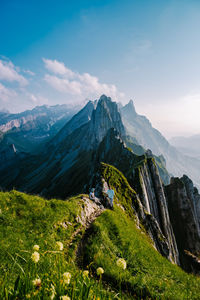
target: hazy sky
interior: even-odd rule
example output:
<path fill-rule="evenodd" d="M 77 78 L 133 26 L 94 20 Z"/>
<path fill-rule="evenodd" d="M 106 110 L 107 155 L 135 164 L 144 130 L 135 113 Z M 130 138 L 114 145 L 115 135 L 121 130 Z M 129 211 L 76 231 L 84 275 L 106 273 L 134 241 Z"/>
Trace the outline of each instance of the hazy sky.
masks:
<path fill-rule="evenodd" d="M 70 1 L 62 0 L 0 0 L 0 109 L 5 108 L 11 111 L 21 111 L 41 104 L 74 103 L 81 103 L 87 99 L 96 99 L 103 93 L 125 104 L 129 99 L 133 99 L 138 113 L 146 115 L 155 127 L 167 137 L 200 133 L 200 0 L 111 0 L 107 1 L 99 0 Z"/>

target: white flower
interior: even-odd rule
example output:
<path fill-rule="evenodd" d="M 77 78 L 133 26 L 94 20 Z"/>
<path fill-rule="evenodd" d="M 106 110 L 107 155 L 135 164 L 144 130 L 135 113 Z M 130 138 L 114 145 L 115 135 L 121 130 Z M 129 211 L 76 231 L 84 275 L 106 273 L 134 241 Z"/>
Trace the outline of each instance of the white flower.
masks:
<path fill-rule="evenodd" d="M 33 248 L 34 251 L 39 251 L 39 247 L 40 249 L 39 245 L 34 245 Z"/>
<path fill-rule="evenodd" d="M 83 278 L 84 278 L 88 277 L 89 273 L 89 271 L 88 270 L 84 270 L 82 274 Z"/>
<path fill-rule="evenodd" d="M 96 271 L 97 275 L 102 275 L 104 273 L 104 269 L 102 267 L 98 267 Z"/>
<path fill-rule="evenodd" d="M 125 270 L 126 268 L 126 262 L 123 258 L 119 258 L 116 263 L 118 267 L 119 267 Z"/>
<path fill-rule="evenodd" d="M 55 287 L 52 283 L 51 285 L 51 294 L 50 299 L 53 300 L 54 299 L 56 294 Z"/>
<path fill-rule="evenodd" d="M 67 272 L 66 271 L 63 275 L 63 280 L 64 284 L 69 284 L 70 282 L 71 277 L 71 273 Z"/>
<path fill-rule="evenodd" d="M 63 243 L 58 241 L 57 243 L 56 241 L 56 248 L 61 251 L 63 250 Z"/>
<path fill-rule="evenodd" d="M 60 300 L 70 300 L 70 297 L 69 297 L 65 295 L 66 296 L 60 296 Z"/>
<path fill-rule="evenodd" d="M 41 279 L 40 278 L 36 278 L 36 279 L 32 281 L 33 285 L 37 287 L 40 287 L 41 285 Z"/>
<path fill-rule="evenodd" d="M 37 263 L 38 262 L 40 258 L 40 254 L 36 251 L 34 252 L 33 253 L 31 256 L 32 261 L 35 263 Z"/>

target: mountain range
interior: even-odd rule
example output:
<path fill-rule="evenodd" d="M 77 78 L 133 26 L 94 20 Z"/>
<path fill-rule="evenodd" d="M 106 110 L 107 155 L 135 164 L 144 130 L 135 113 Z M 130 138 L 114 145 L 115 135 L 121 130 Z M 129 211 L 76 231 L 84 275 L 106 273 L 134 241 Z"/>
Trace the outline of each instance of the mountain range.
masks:
<path fill-rule="evenodd" d="M 138 224 L 142 224 L 153 242 L 156 249 L 164 256 L 188 271 L 199 272 L 200 264 L 197 258 L 200 252 L 200 196 L 191 179 L 185 175 L 180 178 L 171 177 L 170 174 L 177 176 L 182 170 L 191 177 L 191 172 L 198 183 L 198 162 L 193 158 L 187 157 L 177 151 L 151 124 L 145 117 L 137 114 L 132 101 L 123 107 L 112 101 L 108 96 L 102 95 L 99 100 L 90 101 L 76 114 L 72 111 L 65 113 L 62 106 L 37 108 L 31 112 L 26 112 L 14 119 L 14 124 L 10 115 L 4 113 L 1 122 L 2 139 L 0 157 L 0 184 L 3 189 L 10 190 L 14 187 L 21 191 L 44 196 L 48 199 L 52 197 L 65 199 L 70 196 L 88 192 L 91 187 L 95 187 L 98 198 L 103 199 L 103 190 L 111 183 L 117 194 L 123 180 L 119 172 L 123 173 L 128 183 L 134 192 L 127 191 L 123 196 L 119 194 L 123 199 L 123 205 L 130 211 L 130 215 L 138 220 Z M 41 141 L 32 151 L 32 147 L 18 148 L 18 143 L 5 143 L 6 138 L 12 135 L 12 141 L 19 140 L 19 133 L 26 140 L 24 133 L 27 129 L 27 141 L 33 145 L 39 135 Z M 45 127 L 41 126 L 44 110 L 49 112 L 45 114 Z M 66 119 L 71 114 L 72 118 L 66 123 Z"/>
<path fill-rule="evenodd" d="M 60 105 L 50 106 L 44 105 L 42 106 L 38 106 L 31 110 L 28 110 L 21 113 L 15 114 L 10 113 L 5 111 L 0 111 L 0 150 L 4 149 L 8 146 L 14 144 L 16 149 L 21 152 L 26 152 L 30 153 L 35 151 L 41 144 L 54 136 L 75 113 L 79 110 L 78 107 L 73 107 L 66 105 Z"/>

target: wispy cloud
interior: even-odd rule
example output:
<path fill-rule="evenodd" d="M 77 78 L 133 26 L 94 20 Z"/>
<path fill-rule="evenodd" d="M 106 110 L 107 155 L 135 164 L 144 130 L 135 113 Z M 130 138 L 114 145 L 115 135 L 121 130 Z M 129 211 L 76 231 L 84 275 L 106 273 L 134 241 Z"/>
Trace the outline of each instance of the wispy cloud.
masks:
<path fill-rule="evenodd" d="M 21 87 L 22 86 L 26 86 L 28 84 L 28 80 L 18 72 L 20 72 L 20 70 L 19 68 L 14 66 L 14 65 L 11 61 L 1 60 L 0 61 L 0 80 L 8 81 L 9 82 L 13 82 L 15 81 L 19 83 Z"/>
<path fill-rule="evenodd" d="M 104 93 L 105 94 L 113 98 L 114 99 L 121 98 L 125 95 L 118 91 L 115 85 L 109 84 L 101 83 L 98 78 L 88 73 L 81 74 L 73 71 L 65 66 L 63 62 L 60 62 L 56 60 L 43 59 L 46 68 L 50 71 L 60 76 L 50 74 L 46 74 L 44 78 L 47 83 L 55 89 L 60 92 L 84 97 L 97 97 Z"/>
<path fill-rule="evenodd" d="M 24 73 L 25 73 L 31 76 L 35 76 L 35 73 L 29 70 L 24 69 L 23 72 Z"/>
<path fill-rule="evenodd" d="M 9 89 L 4 86 L 4 85 L 0 83 L 0 100 L 4 102 L 6 102 L 10 100 L 12 98 L 16 96 L 17 96 L 17 94 L 13 89 Z"/>
<path fill-rule="evenodd" d="M 31 101 L 34 105 L 42 105 L 50 103 L 48 102 L 50 101 L 46 98 L 40 95 L 37 95 L 29 93 L 27 95 Z"/>
<path fill-rule="evenodd" d="M 45 68 L 49 70 L 50 72 L 61 75 L 64 75 L 70 78 L 73 78 L 74 74 L 74 72 L 73 72 L 65 66 L 63 62 L 60 62 L 56 60 L 52 60 L 43 58 L 43 61 L 45 65 Z"/>

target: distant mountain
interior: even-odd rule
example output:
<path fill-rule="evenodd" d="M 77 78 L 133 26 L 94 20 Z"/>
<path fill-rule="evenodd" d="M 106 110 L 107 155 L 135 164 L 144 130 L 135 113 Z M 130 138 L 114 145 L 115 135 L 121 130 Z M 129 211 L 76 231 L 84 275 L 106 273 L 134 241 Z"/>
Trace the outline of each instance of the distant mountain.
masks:
<path fill-rule="evenodd" d="M 184 154 L 200 159 L 200 134 L 199 134 L 188 137 L 184 137 L 180 136 L 174 137 L 170 139 L 170 143 L 174 146 L 181 152 Z"/>
<path fill-rule="evenodd" d="M 147 149 L 151 149 L 154 154 L 159 155 L 163 155 L 166 161 L 166 167 L 169 172 L 175 176 L 181 176 L 186 173 L 193 181 L 196 186 L 200 189 L 200 160 L 184 155 L 180 152 L 168 142 L 165 138 L 157 129 L 153 128 L 151 124 L 148 119 L 144 116 L 138 115 L 136 111 L 132 99 L 128 104 L 121 108 L 122 119 L 128 134 L 138 142 L 142 146 Z"/>
<path fill-rule="evenodd" d="M 140 160 L 144 160 L 145 150 L 140 146 L 134 144 L 130 141 L 128 142 L 129 150 L 124 145 L 121 149 L 121 145 L 128 140 L 118 107 L 116 103 L 112 102 L 110 98 L 102 95 L 98 102 L 90 102 L 69 121 L 46 145 L 43 152 L 36 156 L 19 157 L 18 153 L 15 153 L 15 167 L 11 170 L 3 169 L 0 175 L 1 181 L 1 185 L 7 188 L 12 188 L 13 185 L 19 189 L 42 194 L 49 197 L 65 197 L 77 192 L 83 192 L 90 181 L 96 168 L 100 161 L 111 163 L 127 174 L 131 181 L 132 172 L 130 170 L 135 168 Z M 164 161 L 160 158 L 156 158 L 160 173 L 163 179 L 169 181 L 169 177 L 164 165 Z M 116 134 L 110 134 L 111 128 Z M 138 160 L 138 154 L 143 156 Z M 18 167 L 16 167 L 16 162 L 18 158 Z"/>
<path fill-rule="evenodd" d="M 78 110 L 78 108 L 70 107 L 66 105 L 61 105 L 49 106 L 43 105 L 45 106 L 38 106 L 32 110 L 28 110 L 22 113 L 14 114 L 4 112 L 0 112 L 0 151 L 4 150 L 10 145 L 15 145 L 16 151 L 25 152 L 32 152 L 36 150 L 38 146 L 45 142 L 49 139 L 53 137 Z"/>

